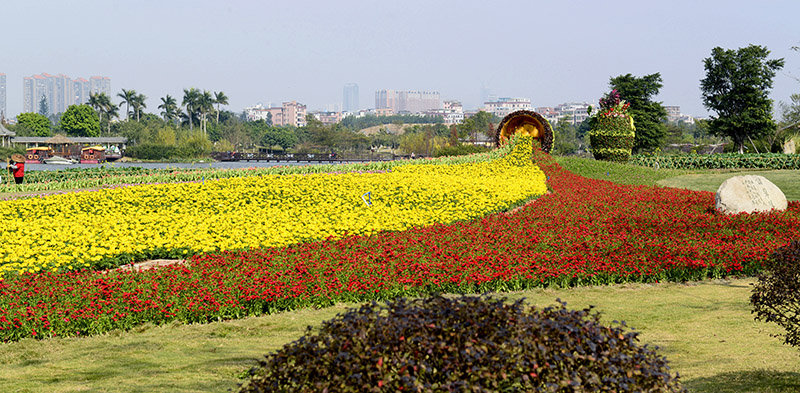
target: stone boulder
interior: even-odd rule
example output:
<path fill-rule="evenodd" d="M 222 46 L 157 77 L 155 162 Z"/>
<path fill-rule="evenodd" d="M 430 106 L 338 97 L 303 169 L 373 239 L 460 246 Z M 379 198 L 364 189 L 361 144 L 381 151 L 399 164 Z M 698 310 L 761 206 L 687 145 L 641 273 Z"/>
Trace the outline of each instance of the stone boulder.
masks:
<path fill-rule="evenodd" d="M 748 175 L 744 176 L 736 176 L 728 179 L 721 184 L 716 193 L 716 202 L 715 206 L 718 211 L 728 214 L 762 212 L 773 210 L 785 210 L 788 205 L 786 197 L 780 189 L 767 179 L 761 176 L 753 175 Z"/>
<path fill-rule="evenodd" d="M 796 153 L 797 149 L 797 146 L 794 138 L 791 139 L 787 140 L 783 146 L 783 153 L 786 154 L 792 154 Z"/>

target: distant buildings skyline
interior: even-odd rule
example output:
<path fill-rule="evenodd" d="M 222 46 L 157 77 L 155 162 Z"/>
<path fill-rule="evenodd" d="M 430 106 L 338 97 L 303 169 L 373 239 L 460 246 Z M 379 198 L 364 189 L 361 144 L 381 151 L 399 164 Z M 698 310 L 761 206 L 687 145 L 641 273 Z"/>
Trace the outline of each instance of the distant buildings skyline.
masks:
<path fill-rule="evenodd" d="M 88 80 L 81 78 L 73 80 L 63 74 L 54 75 L 44 73 L 23 78 L 23 112 L 40 113 L 43 98 L 47 105 L 47 116 L 65 112 L 70 105 L 88 103 L 90 94 L 103 93 L 111 97 L 111 82 L 109 77 L 103 76 L 93 76 Z"/>

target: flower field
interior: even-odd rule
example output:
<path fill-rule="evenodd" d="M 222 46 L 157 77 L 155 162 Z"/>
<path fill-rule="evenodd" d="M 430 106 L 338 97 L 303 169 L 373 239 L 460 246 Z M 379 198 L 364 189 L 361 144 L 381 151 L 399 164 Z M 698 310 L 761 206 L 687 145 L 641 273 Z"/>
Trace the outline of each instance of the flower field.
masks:
<path fill-rule="evenodd" d="M 445 291 L 460 292 L 519 289 L 548 285 L 604 284 L 631 281 L 689 280 L 755 272 L 769 252 L 800 235 L 800 203 L 791 202 L 788 211 L 747 215 L 724 216 L 713 213 L 713 193 L 616 184 L 583 178 L 560 168 L 550 157 L 539 153 L 536 161 L 548 176 L 553 193 L 542 196 L 518 211 L 491 214 L 481 218 L 421 226 L 403 231 L 386 231 L 262 249 L 202 254 L 190 258 L 189 263 L 142 271 L 85 271 L 13 274 L 0 283 L 0 340 L 7 341 L 28 337 L 91 335 L 115 329 L 126 329 L 148 322 L 159 324 L 170 321 L 205 322 L 341 301 L 356 301 Z M 409 169 L 417 178 L 425 174 Z M 415 198 L 409 203 L 427 203 Z"/>
<path fill-rule="evenodd" d="M 508 157 L 486 162 L 450 165 L 403 165 L 384 173 L 355 173 L 251 176 L 192 183 L 178 183 L 135 186 L 0 202 L 0 237 L 5 239 L 0 256 L 0 274 L 113 267 L 132 261 L 160 257 L 178 257 L 201 252 L 282 246 L 351 234 L 355 235 L 408 229 L 413 227 L 472 219 L 494 211 L 502 210 L 546 192 L 545 177 L 529 158 L 510 162 L 520 155 L 512 152 Z M 532 149 L 529 143 L 520 145 L 518 150 Z"/>

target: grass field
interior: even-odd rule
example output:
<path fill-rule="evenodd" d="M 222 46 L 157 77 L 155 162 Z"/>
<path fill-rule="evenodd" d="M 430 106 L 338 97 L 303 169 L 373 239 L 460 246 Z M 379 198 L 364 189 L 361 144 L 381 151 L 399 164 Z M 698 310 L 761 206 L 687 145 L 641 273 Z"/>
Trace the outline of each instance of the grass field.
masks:
<path fill-rule="evenodd" d="M 741 175 L 757 175 L 764 176 L 778 186 L 784 193 L 788 200 L 800 200 L 800 170 L 685 170 L 659 169 L 616 163 L 597 161 L 593 159 L 572 157 L 557 157 L 556 161 L 563 167 L 572 172 L 589 178 L 606 180 L 622 184 L 657 186 L 689 189 L 694 190 L 716 192 L 720 185 L 728 178 Z"/>
<path fill-rule="evenodd" d="M 700 174 L 687 174 L 658 180 L 656 184 L 667 187 L 684 188 L 694 190 L 716 192 L 720 185 L 727 179 L 736 175 L 757 175 L 765 177 L 781 189 L 788 200 L 800 200 L 800 170 L 764 170 L 762 171 L 748 171 L 726 172 L 717 173 L 713 172 L 709 172 Z"/>
<path fill-rule="evenodd" d="M 190 392 L 223 391 L 234 388 L 259 357 L 301 336 L 307 325 L 316 326 L 352 305 L 339 305 L 317 310 L 307 309 L 261 317 L 199 325 L 147 326 L 136 330 L 86 338 L 37 340 L 26 339 L 19 342 L 0 345 L 0 392 L 58 392 L 103 391 L 134 392 L 172 391 Z M 673 369 L 679 372 L 685 385 L 695 392 L 800 392 L 800 351 L 781 344 L 781 339 L 769 336 L 780 331 L 777 327 L 754 321 L 749 310 L 750 279 L 683 284 L 631 285 L 561 289 L 544 289 L 506 294 L 510 298 L 524 297 L 536 305 L 549 305 L 561 297 L 572 309 L 595 305 L 606 321 L 624 320 L 641 333 L 641 342 L 662 346 L 661 353 L 669 359 Z"/>

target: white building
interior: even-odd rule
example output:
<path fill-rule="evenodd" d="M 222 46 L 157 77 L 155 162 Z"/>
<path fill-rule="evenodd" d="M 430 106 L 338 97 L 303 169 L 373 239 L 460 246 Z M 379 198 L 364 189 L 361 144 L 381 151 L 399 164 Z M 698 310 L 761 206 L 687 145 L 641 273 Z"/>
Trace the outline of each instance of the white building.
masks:
<path fill-rule="evenodd" d="M 557 112 L 559 121 L 563 117 L 568 117 L 568 123 L 575 125 L 579 125 L 589 117 L 588 110 L 589 104 L 585 102 L 572 102 L 570 103 L 562 103 L 555 107 L 555 111 Z"/>
<path fill-rule="evenodd" d="M 438 109 L 426 111 L 425 114 L 431 116 L 436 116 L 442 118 L 444 122 L 444 124 L 449 125 L 461 123 L 464 119 L 463 105 L 458 101 L 443 101 L 443 109 Z"/>
<path fill-rule="evenodd" d="M 531 110 L 531 101 L 527 98 L 520 98 L 501 97 L 497 101 L 485 102 L 484 105 L 484 110 L 498 117 L 502 118 L 513 112 L 520 110 Z"/>

